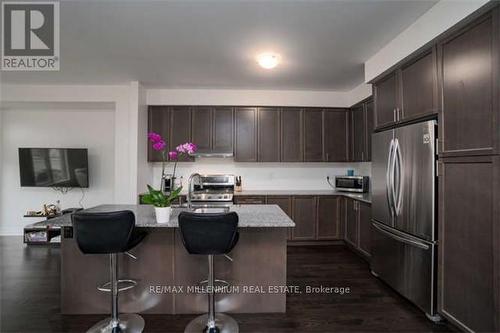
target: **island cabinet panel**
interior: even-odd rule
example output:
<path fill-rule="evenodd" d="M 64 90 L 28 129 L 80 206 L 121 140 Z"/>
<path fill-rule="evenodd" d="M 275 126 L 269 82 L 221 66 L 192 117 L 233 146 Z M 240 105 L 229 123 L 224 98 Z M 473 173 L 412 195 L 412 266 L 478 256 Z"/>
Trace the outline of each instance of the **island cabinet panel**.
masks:
<path fill-rule="evenodd" d="M 359 104 L 351 109 L 351 126 L 352 130 L 351 141 L 351 160 L 357 162 L 361 162 L 365 160 L 366 140 L 366 120 L 365 105 L 363 104 Z"/>
<path fill-rule="evenodd" d="M 345 202 L 345 240 L 349 243 L 356 248 L 358 247 L 358 210 L 358 202 L 352 199 L 346 199 Z"/>
<path fill-rule="evenodd" d="M 234 160 L 240 162 L 257 162 L 257 108 L 249 107 L 240 107 L 235 109 L 235 155 Z"/>
<path fill-rule="evenodd" d="M 192 110 L 192 141 L 196 143 L 199 153 L 210 153 L 212 148 L 212 114 L 213 116 L 212 108 L 208 107 L 194 107 Z"/>
<path fill-rule="evenodd" d="M 465 331 L 476 332 L 498 332 L 500 328 L 500 228 L 499 224 L 500 218 L 498 187 L 500 188 L 499 156 L 490 156 L 444 158 L 440 168 L 439 241 L 438 278 L 438 312 Z"/>
<path fill-rule="evenodd" d="M 234 131 L 233 128 L 234 124 L 233 117 L 233 108 L 229 107 L 215 107 L 213 111 L 213 124 L 212 147 L 212 151 L 226 153 L 233 153 L 233 136 Z"/>
<path fill-rule="evenodd" d="M 309 162 L 320 162 L 324 160 L 323 155 L 323 111 L 320 109 L 305 109 L 304 112 L 304 161 Z"/>
<path fill-rule="evenodd" d="M 498 23 L 498 14 L 495 18 L 492 11 L 490 13 L 476 21 L 439 44 L 440 57 L 442 62 L 442 82 L 443 104 L 442 116 L 440 120 L 442 145 L 440 153 L 451 156 L 476 155 L 490 154 L 494 152 L 498 153 L 497 141 L 498 137 L 498 119 L 499 107 L 498 103 L 499 85 L 499 45 L 500 41 Z"/>
<path fill-rule="evenodd" d="M 414 119 L 419 117 L 437 112 L 437 78 L 436 55 L 435 48 L 427 51 L 412 61 L 404 65 L 401 69 L 401 95 L 402 107 L 399 116 L 399 121 Z"/>
<path fill-rule="evenodd" d="M 359 242 L 358 246 L 359 250 L 363 252 L 367 257 L 371 256 L 371 205 L 362 202 L 358 202 L 358 215 L 359 223 L 358 221 L 359 231 Z"/>
<path fill-rule="evenodd" d="M 340 212 L 341 214 L 340 206 L 341 198 L 337 196 L 321 196 L 317 198 L 318 202 L 318 215 L 317 238 L 319 240 L 333 240 L 342 238 L 340 234 Z"/>
<path fill-rule="evenodd" d="M 191 120 L 192 108 L 188 106 L 175 106 L 170 108 L 171 117 L 170 140 L 170 149 L 174 149 L 179 145 L 188 142 L 192 141 L 191 128 Z M 194 161 L 194 158 L 189 156 L 183 156 L 179 157 L 179 161 Z"/>
<path fill-rule="evenodd" d="M 169 149 L 168 143 L 169 145 L 170 125 L 170 111 L 168 107 L 164 106 L 148 106 L 148 132 L 154 132 L 160 134 L 167 142 L 167 149 Z M 148 140 L 148 162 L 162 162 L 162 156 L 160 152 L 155 151 L 152 147 L 151 143 Z"/>
<path fill-rule="evenodd" d="M 303 130 L 302 126 L 303 114 L 303 110 L 298 108 L 283 108 L 281 112 L 281 162 L 301 162 L 304 160 L 303 149 Z"/>
<path fill-rule="evenodd" d="M 289 196 L 267 196 L 267 202 L 265 203 L 272 205 L 278 205 L 291 219 L 292 217 L 292 198 Z M 287 236 L 287 240 L 291 240 L 292 236 L 292 232 L 293 228 L 290 228 L 290 229 Z"/>
<path fill-rule="evenodd" d="M 316 237 L 317 211 L 317 198 L 314 196 L 296 196 L 292 198 L 293 202 L 293 219 L 296 225 L 293 229 L 292 234 L 292 240 L 314 240 Z"/>
<path fill-rule="evenodd" d="M 394 72 L 384 78 L 374 83 L 375 116 L 375 127 L 379 128 L 393 124 L 396 122 L 396 110 L 398 107 L 398 96 L 397 92 L 398 88 L 397 72 Z"/>
<path fill-rule="evenodd" d="M 279 108 L 258 108 L 258 162 L 280 162 L 280 112 Z"/>
<path fill-rule="evenodd" d="M 365 103 L 366 123 L 366 148 L 365 161 L 371 161 L 372 142 L 372 136 L 374 129 L 374 103 L 372 98 Z"/>
<path fill-rule="evenodd" d="M 348 152 L 349 142 L 349 136 L 348 123 L 349 111 L 344 109 L 326 109 L 324 112 L 324 141 L 325 161 L 330 162 L 345 162 L 349 160 Z"/>

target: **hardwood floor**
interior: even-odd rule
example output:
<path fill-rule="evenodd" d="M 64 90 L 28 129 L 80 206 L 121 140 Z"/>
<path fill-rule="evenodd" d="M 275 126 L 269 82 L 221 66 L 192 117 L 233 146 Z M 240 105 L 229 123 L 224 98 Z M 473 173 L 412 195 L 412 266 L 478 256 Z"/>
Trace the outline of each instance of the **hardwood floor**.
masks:
<path fill-rule="evenodd" d="M 241 332 L 269 333 L 274 332 L 447 332 L 456 330 L 448 325 L 435 325 L 430 323 L 422 312 L 394 292 L 388 287 L 370 274 L 366 263 L 342 245 L 333 246 L 297 247 L 288 247 L 288 281 L 290 285 L 300 285 L 303 291 L 307 284 L 312 286 L 349 287 L 351 292 L 343 295 L 329 294 L 290 294 L 287 299 L 287 312 L 283 314 L 241 314 L 233 316 L 239 323 Z M 22 245 L 22 239 L 18 237 L 0 237 L 0 332 L 6 333 L 83 332 L 104 316 L 98 315 L 86 316 L 61 316 L 59 308 L 59 274 L 60 268 L 58 247 L 33 246 L 29 247 Z M 184 327 L 194 317 L 190 315 L 145 315 L 146 332 L 183 332 Z"/>

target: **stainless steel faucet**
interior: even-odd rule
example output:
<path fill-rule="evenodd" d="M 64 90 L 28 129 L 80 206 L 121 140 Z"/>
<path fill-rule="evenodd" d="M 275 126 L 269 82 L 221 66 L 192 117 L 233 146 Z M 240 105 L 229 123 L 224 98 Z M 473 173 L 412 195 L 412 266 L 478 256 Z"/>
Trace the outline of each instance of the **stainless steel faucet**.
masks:
<path fill-rule="evenodd" d="M 200 181 L 200 185 L 202 189 L 203 185 L 201 182 L 201 175 L 198 173 L 194 173 L 192 174 L 191 174 L 188 180 L 188 190 L 187 201 L 187 205 L 188 209 L 190 209 L 192 208 L 191 199 L 193 187 L 193 179 L 197 176 Z"/>

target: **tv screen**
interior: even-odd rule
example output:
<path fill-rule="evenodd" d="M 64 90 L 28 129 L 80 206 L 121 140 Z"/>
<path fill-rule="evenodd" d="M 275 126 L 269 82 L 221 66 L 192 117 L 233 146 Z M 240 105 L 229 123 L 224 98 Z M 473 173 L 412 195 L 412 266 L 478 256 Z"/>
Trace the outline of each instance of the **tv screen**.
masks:
<path fill-rule="evenodd" d="M 87 149 L 49 148 L 19 148 L 19 158 L 21 185 L 23 187 L 80 187 L 84 188 L 88 187 L 88 158 Z"/>

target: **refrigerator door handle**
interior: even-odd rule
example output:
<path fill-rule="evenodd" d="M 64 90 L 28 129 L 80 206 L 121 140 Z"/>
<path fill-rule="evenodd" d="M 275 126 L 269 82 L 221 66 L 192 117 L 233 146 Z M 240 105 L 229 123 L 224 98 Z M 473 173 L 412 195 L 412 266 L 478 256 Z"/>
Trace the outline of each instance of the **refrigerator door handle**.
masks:
<path fill-rule="evenodd" d="M 394 150 L 394 139 L 391 139 L 389 146 L 389 150 L 386 171 L 386 191 L 387 199 L 391 213 L 391 217 L 395 215 L 394 207 L 393 182 L 394 178 L 393 177 L 393 172 Z"/>
<path fill-rule="evenodd" d="M 387 236 L 396 240 L 422 249 L 427 250 L 429 249 L 429 245 L 426 244 L 422 242 L 420 242 L 402 237 L 395 234 L 391 232 L 386 230 L 381 226 L 378 223 L 372 222 L 373 227 L 374 227 L 380 232 Z"/>
<path fill-rule="evenodd" d="M 403 195 L 403 181 L 404 177 L 402 177 L 402 171 L 404 170 L 403 161 L 399 141 L 396 137 L 395 142 L 395 163 L 394 163 L 397 168 L 398 181 L 397 182 L 398 185 L 397 192 L 395 195 L 395 212 L 396 216 L 399 216 L 401 212 L 402 199 Z"/>

